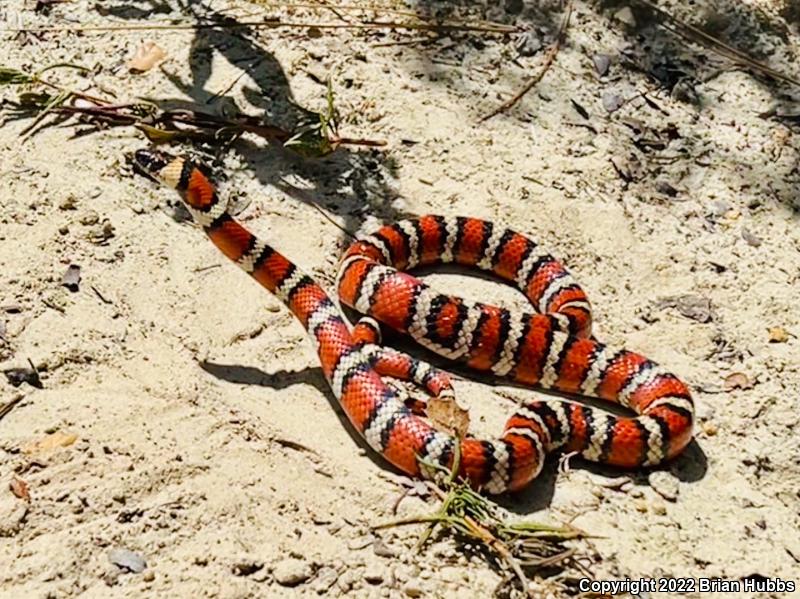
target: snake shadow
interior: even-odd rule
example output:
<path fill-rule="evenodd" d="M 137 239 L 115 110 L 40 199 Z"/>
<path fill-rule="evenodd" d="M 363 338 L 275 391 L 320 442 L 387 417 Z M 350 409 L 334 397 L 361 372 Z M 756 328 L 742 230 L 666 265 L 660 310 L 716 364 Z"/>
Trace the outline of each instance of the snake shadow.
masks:
<path fill-rule="evenodd" d="M 372 449 L 355 429 L 334 395 L 320 367 L 309 367 L 296 371 L 281 370 L 273 373 L 267 372 L 256 367 L 231 364 L 224 364 L 208 361 L 202 361 L 197 363 L 203 371 L 220 380 L 239 385 L 251 385 L 280 390 L 296 385 L 310 385 L 319 391 L 328 401 L 340 424 L 347 432 L 355 444 L 359 447 L 375 466 L 392 472 L 401 476 L 405 474 Z"/>
<path fill-rule="evenodd" d="M 103 14 L 136 22 L 157 14 L 174 12 L 173 8 L 200 26 L 193 33 L 188 51 L 188 77 L 162 68 L 162 72 L 176 90 L 174 97 L 148 98 L 162 110 L 191 110 L 228 118 L 244 114 L 256 117 L 263 124 L 294 132 L 320 120 L 317 113 L 302 106 L 295 98 L 289 78 L 282 64 L 268 48 L 263 35 L 258 28 L 245 25 L 238 19 L 197 0 L 179 0 L 167 3 L 160 0 L 113 0 L 102 6 Z M 326 157 L 306 158 L 285 148 L 278 142 L 244 134 L 229 145 L 194 144 L 194 149 L 207 161 L 216 162 L 222 153 L 229 151 L 238 156 L 244 169 L 250 172 L 262 186 L 277 188 L 298 202 L 320 207 L 340 215 L 345 230 L 356 231 L 366 213 L 391 221 L 403 216 L 391 206 L 397 194 L 390 183 L 398 169 L 395 159 L 382 149 L 353 146 L 340 146 Z M 235 69 L 231 80 L 219 84 L 214 81 L 220 60 Z M 327 91 L 325 82 L 308 76 L 319 85 L 319 105 L 324 104 Z M 300 187 L 291 181 L 301 179 Z"/>
<path fill-rule="evenodd" d="M 405 474 L 372 449 L 352 425 L 331 390 L 320 367 L 310 367 L 297 371 L 279 371 L 270 373 L 256 367 L 203 361 L 198 363 L 202 370 L 220 380 L 241 385 L 254 385 L 278 390 L 301 384 L 311 385 L 325 396 L 344 429 L 355 443 L 376 466 L 401 476 Z M 681 482 L 695 482 L 704 478 L 708 468 L 706 455 L 696 440 L 692 440 L 682 454 L 667 464 L 644 471 L 628 471 L 592 462 L 576 457 L 570 459 L 570 468 L 587 470 L 597 475 L 612 479 L 626 477 L 637 486 L 649 486 L 647 473 L 657 470 L 668 470 Z M 533 513 L 548 508 L 552 502 L 559 471 L 560 454 L 552 454 L 547 457 L 541 473 L 533 482 L 519 492 L 499 496 L 494 498 L 497 503 L 509 511 L 521 515 Z M 623 413 L 617 407 L 590 399 L 581 402 L 615 413 Z M 439 357 L 433 354 L 423 358 L 432 362 Z M 449 366 L 452 372 L 452 364 L 445 362 L 440 366 Z M 535 392 L 545 392 L 536 388 Z"/>

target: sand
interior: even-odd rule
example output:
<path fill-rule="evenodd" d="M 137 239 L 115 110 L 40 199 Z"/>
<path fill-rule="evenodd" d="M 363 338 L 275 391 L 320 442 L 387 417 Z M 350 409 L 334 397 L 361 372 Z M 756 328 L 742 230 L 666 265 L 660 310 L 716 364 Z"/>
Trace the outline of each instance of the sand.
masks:
<path fill-rule="evenodd" d="M 501 500 L 509 512 L 552 523 L 569 521 L 596 537 L 575 544 L 596 580 L 649 577 L 800 578 L 798 416 L 800 369 L 798 138 L 794 122 L 763 113 L 796 114 L 797 87 L 766 80 L 641 19 L 638 12 L 577 2 L 564 45 L 543 80 L 513 108 L 483 123 L 479 119 L 517 91 L 541 64 L 546 49 L 519 58 L 511 36 L 453 33 L 425 43 L 425 32 L 288 29 L 215 33 L 186 30 L 1 34 L 2 65 L 29 70 L 67 61 L 94 71 L 52 70 L 48 80 L 125 103 L 141 96 L 228 115 L 232 107 L 291 127 L 302 108 L 323 110 L 327 75 L 333 74 L 342 135 L 387 141 L 385 149 L 342 148 L 325 160 L 304 160 L 245 135 L 218 163 L 222 192 L 243 203 L 242 220 L 328 286 L 347 240 L 341 230 L 428 212 L 482 216 L 532 235 L 562 259 L 591 296 L 598 339 L 642 352 L 688 381 L 695 394 L 698 417 L 695 441 L 682 456 L 655 472 L 618 472 L 571 460 L 565 473 L 551 457 L 543 474 L 526 492 Z M 124 154 L 148 144 L 139 131 L 125 126 L 76 137 L 77 121 L 51 125 L 21 140 L 30 119 L 15 119 L 9 104 L 20 88 L 3 87 L 0 141 L 0 370 L 37 365 L 43 388 L 0 380 L 0 403 L 20 400 L 0 422 L 0 595 L 7 597 L 82 597 L 421 596 L 491 596 L 505 575 L 446 537 L 417 552 L 418 526 L 372 534 L 369 526 L 398 517 L 391 510 L 407 483 L 358 441 L 329 391 L 304 331 L 287 310 L 223 258 L 191 223 L 177 222 L 174 195 L 129 172 Z M 33 1 L 9 0 L 0 6 L 4 27 L 119 23 L 133 25 L 151 19 L 190 19 L 190 11 L 342 24 L 333 13 L 222 1 L 182 8 L 175 2 L 66 2 L 35 13 Z M 799 18 L 788 2 L 663 4 L 782 72 L 798 77 Z M 499 387 L 459 377 L 455 387 L 478 435 L 497 434 L 516 399 L 543 397 L 535 390 Z M 467 15 L 530 26 L 529 50 L 551 43 L 562 14 L 555 5 L 507 2 L 503 7 L 441 8 L 447 19 Z M 471 297 L 522 307 L 521 297 L 501 285 L 457 274 L 435 274 L 429 281 Z M 124 63 L 149 39 L 168 55 L 160 66 L 137 76 Z M 399 516 L 428 513 L 435 505 L 412 496 L 400 503 Z M 74 442 L 48 450 L 29 446 L 55 433 L 74 436 Z M 60 285 L 69 264 L 82 268 L 78 292 Z M 558 581 L 533 581 L 538 596 L 564 594 Z M 30 503 L 15 497 L 8 485 L 17 476 L 29 485 Z M 145 560 L 145 570 L 133 574 L 111 562 L 134 559 Z M 609 55 L 608 73 L 599 76 L 594 58 Z M 406 10 L 430 11 L 423 1 Z"/>

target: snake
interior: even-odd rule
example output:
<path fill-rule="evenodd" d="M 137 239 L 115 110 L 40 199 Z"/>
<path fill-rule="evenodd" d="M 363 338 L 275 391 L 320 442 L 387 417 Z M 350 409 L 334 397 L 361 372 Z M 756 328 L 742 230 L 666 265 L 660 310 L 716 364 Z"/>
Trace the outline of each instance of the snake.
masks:
<path fill-rule="evenodd" d="M 177 190 L 195 222 L 222 253 L 283 302 L 307 331 L 332 392 L 353 426 L 370 447 L 407 476 L 431 479 L 450 469 L 474 488 L 491 495 L 522 489 L 538 476 L 548 453 L 562 451 L 594 462 L 630 469 L 653 467 L 676 457 L 692 439 L 694 409 L 690 389 L 681 380 L 641 354 L 603 344 L 591 336 L 591 307 L 584 291 L 560 262 L 529 237 L 479 218 L 427 215 L 387 224 L 372 233 L 359 235 L 342 256 L 336 278 L 337 300 L 364 316 L 352 326 L 336 301 L 315 280 L 264 240 L 256 237 L 235 218 L 217 192 L 210 169 L 200 161 L 152 150 L 137 150 L 133 164 L 151 178 Z M 381 344 L 381 326 L 408 335 L 421 346 L 478 373 L 521 385 L 548 389 L 562 397 L 519 402 L 499 438 L 483 439 L 435 426 L 425 414 L 426 401 L 407 399 L 387 376 L 415 384 L 443 402 L 455 397 L 451 378 L 445 370 Z M 441 293 L 407 271 L 444 262 L 482 271 L 521 290 L 533 308 L 529 311 L 512 310 Z M 633 412 L 623 416 L 573 400 L 571 396 L 599 398 Z"/>

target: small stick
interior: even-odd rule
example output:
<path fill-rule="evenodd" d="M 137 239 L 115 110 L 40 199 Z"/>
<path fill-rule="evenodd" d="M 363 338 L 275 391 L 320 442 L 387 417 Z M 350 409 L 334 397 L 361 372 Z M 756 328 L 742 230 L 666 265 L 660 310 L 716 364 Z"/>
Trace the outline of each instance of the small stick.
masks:
<path fill-rule="evenodd" d="M 90 287 L 100 300 L 105 304 L 109 305 L 113 303 L 112 301 L 103 296 L 101 292 L 94 286 L 93 285 Z"/>
<path fill-rule="evenodd" d="M 12 400 L 0 406 L 0 421 L 14 408 L 14 406 L 27 396 L 20 394 L 12 399 Z"/>
<path fill-rule="evenodd" d="M 392 21 L 371 21 L 356 23 L 283 22 L 273 19 L 260 21 L 244 21 L 230 24 L 206 23 L 179 25 L 162 24 L 146 25 L 55 27 L 13 28 L 1 28 L 0 32 L 11 33 L 73 33 L 139 31 L 189 31 L 221 29 L 264 28 L 269 29 L 298 28 L 335 29 L 359 29 L 364 30 L 387 29 L 396 30 L 400 29 L 445 32 L 474 32 L 504 34 L 516 33 L 520 30 L 516 27 L 490 22 L 482 24 L 450 23 L 431 24 L 427 23 L 407 23 Z"/>
<path fill-rule="evenodd" d="M 543 64 L 539 72 L 531 78 L 519 92 L 488 114 L 480 119 L 480 122 L 484 122 L 512 107 L 542 79 L 553 63 L 565 36 L 570 19 L 572 10 L 572 0 L 567 0 L 564 15 L 557 36 L 548 51 Z"/>

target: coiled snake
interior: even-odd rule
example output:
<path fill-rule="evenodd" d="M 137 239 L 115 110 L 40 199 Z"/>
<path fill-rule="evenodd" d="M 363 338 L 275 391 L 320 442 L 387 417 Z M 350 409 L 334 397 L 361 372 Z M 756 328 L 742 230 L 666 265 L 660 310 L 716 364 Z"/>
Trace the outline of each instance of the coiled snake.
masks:
<path fill-rule="evenodd" d="M 638 353 L 610 348 L 590 338 L 590 307 L 585 294 L 560 263 L 525 236 L 480 219 L 425 216 L 388 225 L 354 243 L 345 254 L 336 280 L 341 302 L 367 316 L 351 330 L 336 305 L 321 286 L 263 240 L 259 240 L 230 215 L 205 170 L 188 159 L 145 150 L 136 152 L 135 163 L 152 177 L 178 190 L 194 219 L 215 245 L 229 258 L 285 303 L 306 329 L 315 346 L 326 379 L 354 427 L 363 435 L 368 445 L 409 476 L 434 477 L 433 463 L 450 469 L 456 450 L 456 438 L 432 427 L 416 408 L 407 406 L 381 376 L 390 376 L 415 382 L 434 396 L 453 395 L 448 374 L 399 352 L 378 346 L 378 321 L 415 339 L 418 343 L 447 358 L 464 362 L 471 368 L 526 385 L 537 385 L 567 393 L 598 397 L 634 410 L 637 417 L 622 417 L 569 401 L 531 401 L 516 408 L 499 440 L 481 440 L 468 436 L 460 442 L 460 474 L 475 487 L 492 494 L 520 489 L 539 474 L 546 454 L 559 449 L 577 453 L 589 460 L 629 468 L 657 465 L 681 452 L 691 439 L 694 413 L 690 392 L 682 381 Z M 439 293 L 403 270 L 445 262 L 481 269 L 517 286 L 530 301 L 536 313 L 516 312 Z"/>

